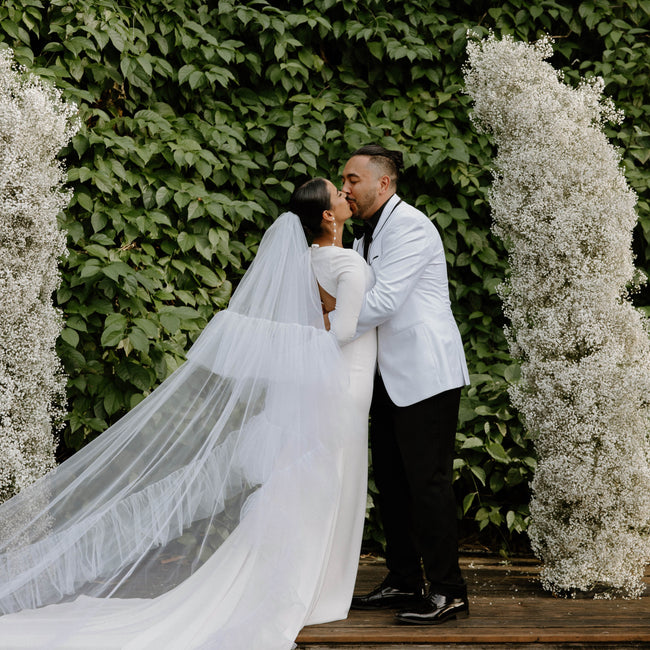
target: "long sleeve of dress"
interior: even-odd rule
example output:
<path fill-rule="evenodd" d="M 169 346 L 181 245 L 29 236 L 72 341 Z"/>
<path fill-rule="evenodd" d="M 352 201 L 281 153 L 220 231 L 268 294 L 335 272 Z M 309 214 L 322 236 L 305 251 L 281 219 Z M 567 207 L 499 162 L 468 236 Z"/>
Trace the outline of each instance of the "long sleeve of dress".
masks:
<path fill-rule="evenodd" d="M 336 298 L 336 318 L 331 321 L 331 330 L 337 338 L 338 343 L 342 346 L 354 339 L 357 327 L 358 320 L 365 294 L 367 278 L 367 265 L 361 256 L 355 251 L 333 247 L 324 247 L 312 251 L 312 261 L 318 282 L 329 294 Z"/>

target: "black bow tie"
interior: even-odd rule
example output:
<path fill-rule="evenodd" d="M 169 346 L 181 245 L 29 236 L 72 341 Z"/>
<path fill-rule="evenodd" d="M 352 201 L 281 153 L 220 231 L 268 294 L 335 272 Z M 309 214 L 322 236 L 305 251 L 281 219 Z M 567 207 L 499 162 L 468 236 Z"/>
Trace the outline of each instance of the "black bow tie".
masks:
<path fill-rule="evenodd" d="M 376 224 L 371 222 L 370 220 L 365 220 L 361 223 L 355 224 L 352 229 L 355 239 L 360 239 L 363 237 L 367 237 L 368 239 L 372 239 L 373 232 Z"/>
<path fill-rule="evenodd" d="M 369 219 L 364 221 L 362 230 L 363 238 L 363 256 L 366 261 L 368 261 L 368 254 L 370 245 L 372 241 L 373 237 L 374 230 L 377 222 L 375 219 Z"/>

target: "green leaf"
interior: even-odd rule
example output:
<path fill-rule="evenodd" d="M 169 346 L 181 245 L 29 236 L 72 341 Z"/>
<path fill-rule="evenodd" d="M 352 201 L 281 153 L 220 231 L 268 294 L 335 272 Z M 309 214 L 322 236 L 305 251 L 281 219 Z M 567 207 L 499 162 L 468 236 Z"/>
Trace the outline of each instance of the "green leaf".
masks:
<path fill-rule="evenodd" d="M 109 416 L 113 415 L 124 407 L 122 394 L 117 389 L 111 385 L 110 385 L 105 389 L 103 402 L 104 408 Z"/>
<path fill-rule="evenodd" d="M 118 51 L 122 52 L 126 45 L 124 37 L 118 31 L 109 29 L 108 34 L 110 40 Z"/>
<path fill-rule="evenodd" d="M 72 328 L 78 331 L 84 332 L 88 332 L 86 321 L 79 315 L 70 315 L 66 320 L 66 327 Z"/>
<path fill-rule="evenodd" d="M 73 329 L 66 327 L 61 332 L 61 338 L 72 347 L 76 347 L 79 343 L 79 336 L 77 332 Z"/>
<path fill-rule="evenodd" d="M 480 481 L 483 486 L 485 486 L 486 480 L 486 475 L 485 471 L 481 466 L 471 465 L 470 468 L 471 473 Z"/>
<path fill-rule="evenodd" d="M 95 276 L 100 273 L 102 269 L 97 260 L 90 258 L 88 262 L 82 265 L 80 270 L 79 277 L 83 279 L 87 278 L 91 278 Z"/>
<path fill-rule="evenodd" d="M 127 325 L 127 318 L 121 314 L 111 314 L 105 318 L 104 329 L 101 336 L 101 345 L 104 347 L 114 347 L 118 342 L 124 338 Z"/>
<path fill-rule="evenodd" d="M 370 52 L 377 60 L 382 61 L 384 56 L 384 49 L 381 43 L 369 41 L 367 45 Z"/>
<path fill-rule="evenodd" d="M 197 275 L 201 278 L 202 282 L 211 287 L 217 287 L 221 285 L 221 281 L 213 271 L 204 265 L 200 264 L 196 264 L 193 268 Z"/>
<path fill-rule="evenodd" d="M 500 443 L 495 442 L 491 442 L 487 444 L 486 443 L 485 447 L 491 457 L 502 463 L 510 464 L 511 460 Z"/>
<path fill-rule="evenodd" d="M 187 232 L 181 232 L 178 236 L 177 241 L 180 248 L 182 252 L 186 252 L 195 246 L 195 237 Z"/>
<path fill-rule="evenodd" d="M 489 482 L 489 487 L 493 494 L 497 493 L 504 487 L 505 483 L 504 477 L 501 473 L 495 472 L 491 474 Z"/>
<path fill-rule="evenodd" d="M 87 194 L 86 190 L 82 190 L 80 189 L 75 196 L 78 203 L 81 207 L 88 211 L 93 211 L 93 202 L 89 194 Z"/>
<path fill-rule="evenodd" d="M 464 497 L 462 506 L 463 514 L 467 514 L 477 494 L 476 492 L 471 492 Z"/>
<path fill-rule="evenodd" d="M 132 345 L 134 349 L 143 352 L 148 352 L 149 348 L 149 341 L 146 333 L 142 329 L 135 327 L 128 333 L 128 338 Z"/>
<path fill-rule="evenodd" d="M 170 201 L 174 194 L 174 192 L 165 186 L 161 186 L 156 192 L 155 197 L 158 207 L 161 207 L 165 205 Z"/>
<path fill-rule="evenodd" d="M 120 277 L 124 277 L 133 274 L 133 269 L 123 262 L 113 262 L 106 266 L 101 269 L 103 274 L 115 281 L 118 282 Z"/>
<path fill-rule="evenodd" d="M 171 334 L 175 334 L 180 328 L 181 324 L 180 318 L 172 314 L 166 313 L 160 313 L 160 321 L 164 329 Z"/>
<path fill-rule="evenodd" d="M 91 223 L 95 232 L 99 232 L 107 225 L 108 219 L 105 214 L 101 213 L 94 212 L 91 217 Z"/>
<path fill-rule="evenodd" d="M 289 156 L 292 157 L 298 154 L 300 150 L 300 148 L 298 142 L 289 140 L 286 144 L 286 151 Z"/>
<path fill-rule="evenodd" d="M 132 383 L 137 388 L 141 390 L 149 390 L 152 386 L 154 378 L 150 370 L 139 363 L 126 360 L 119 364 L 117 369 L 118 375 L 122 380 Z"/>
<path fill-rule="evenodd" d="M 144 318 L 135 318 L 133 322 L 137 327 L 145 333 L 147 337 L 154 339 L 158 337 L 159 332 L 158 328 L 151 320 Z"/>
<path fill-rule="evenodd" d="M 196 69 L 194 65 L 188 65 L 190 64 L 182 66 L 179 70 L 178 75 L 178 83 L 181 84 L 185 83 L 189 78 L 190 76 Z"/>
<path fill-rule="evenodd" d="M 188 205 L 187 212 L 188 220 L 196 219 L 202 215 L 204 211 L 203 204 L 199 201 L 191 201 Z"/>

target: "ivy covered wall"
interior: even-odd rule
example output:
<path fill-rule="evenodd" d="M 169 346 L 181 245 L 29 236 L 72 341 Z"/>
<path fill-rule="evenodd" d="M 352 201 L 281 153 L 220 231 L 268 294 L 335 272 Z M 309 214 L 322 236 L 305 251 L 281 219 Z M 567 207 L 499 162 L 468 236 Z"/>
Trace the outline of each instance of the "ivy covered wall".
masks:
<path fill-rule="evenodd" d="M 638 193 L 640 223 L 635 244 L 640 266 L 647 267 L 650 256 L 649 170 L 644 167 L 650 155 L 650 107 L 647 103 L 650 0 L 563 2 L 551 0 L 505 0 L 499 3 L 471 0 L 275 0 L 203 2 L 199 0 L 5 0 L 0 7 L 0 47 L 13 47 L 17 61 L 63 88 L 66 97 L 77 102 L 84 127 L 63 153 L 75 199 L 62 218 L 71 254 L 63 262 L 64 281 L 56 299 L 68 320 L 58 346 L 69 377 L 69 420 L 63 436 L 66 448 L 78 449 L 127 411 L 181 363 L 184 353 L 214 312 L 226 305 L 232 289 L 253 256 L 263 231 L 284 208 L 294 186 L 308 176 L 323 175 L 336 180 L 348 155 L 360 145 L 375 142 L 404 151 L 407 168 L 398 188 L 401 196 L 427 213 L 441 231 L 447 252 L 453 309 L 462 332 L 473 382 L 461 401 L 456 486 L 468 536 L 480 531 L 482 542 L 512 544 L 527 524 L 528 483 L 535 465 L 532 447 L 508 401 L 506 387 L 519 375 L 507 352 L 496 288 L 507 272 L 504 250 L 491 234 L 486 196 L 491 180 L 489 138 L 477 135 L 469 120 L 469 99 L 461 88 L 467 28 L 483 34 L 489 29 L 530 41 L 547 32 L 556 37 L 554 65 L 565 69 L 568 80 L 597 73 L 628 119 L 610 135 L 621 152 L 628 180 Z M 371 510 L 367 536 L 382 541 Z M 636 297 L 639 306 L 650 303 L 647 290 Z"/>

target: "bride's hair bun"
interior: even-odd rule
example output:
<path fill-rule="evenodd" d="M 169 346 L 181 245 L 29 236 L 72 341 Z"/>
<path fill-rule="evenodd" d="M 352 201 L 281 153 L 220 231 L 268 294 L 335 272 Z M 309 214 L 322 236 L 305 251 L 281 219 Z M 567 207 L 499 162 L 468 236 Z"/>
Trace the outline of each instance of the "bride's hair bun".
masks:
<path fill-rule="evenodd" d="M 289 202 L 289 210 L 297 214 L 299 218 L 308 239 L 320 235 L 322 232 L 321 227 L 323 211 L 331 209 L 331 204 L 330 195 L 326 180 L 323 178 L 318 177 L 309 180 L 298 187 L 294 192 Z"/>

